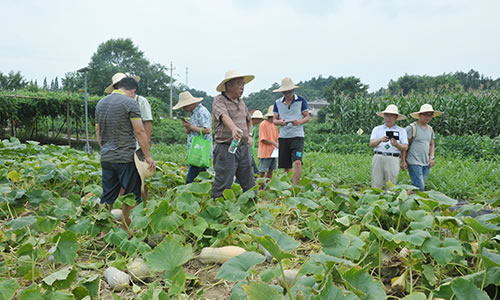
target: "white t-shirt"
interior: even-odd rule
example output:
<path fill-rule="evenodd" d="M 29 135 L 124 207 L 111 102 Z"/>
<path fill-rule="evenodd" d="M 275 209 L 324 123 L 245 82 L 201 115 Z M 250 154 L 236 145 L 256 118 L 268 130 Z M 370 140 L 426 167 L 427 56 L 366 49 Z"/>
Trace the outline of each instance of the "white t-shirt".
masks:
<path fill-rule="evenodd" d="M 397 131 L 399 134 L 399 139 L 398 143 L 403 144 L 408 144 L 407 134 L 406 130 L 396 125 L 390 128 L 389 128 L 385 124 L 378 126 L 373 129 L 371 135 L 370 140 L 378 139 L 386 135 L 386 131 Z M 374 148 L 374 151 L 394 153 L 400 154 L 400 150 L 395 147 L 391 145 L 390 139 L 386 142 L 382 142 Z"/>
<path fill-rule="evenodd" d="M 151 107 L 147 99 L 139 95 L 136 95 L 135 100 L 138 102 L 141 114 L 142 121 L 152 121 L 153 118 L 152 117 Z"/>

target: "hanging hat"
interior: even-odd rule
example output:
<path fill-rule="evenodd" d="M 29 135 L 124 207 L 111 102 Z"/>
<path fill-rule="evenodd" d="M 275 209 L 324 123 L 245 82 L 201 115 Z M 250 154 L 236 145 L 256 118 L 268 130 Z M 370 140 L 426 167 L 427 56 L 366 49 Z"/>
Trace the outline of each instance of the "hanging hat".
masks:
<path fill-rule="evenodd" d="M 274 117 L 274 113 L 273 108 L 274 110 L 274 105 L 270 105 L 272 106 L 269 106 L 268 110 L 264 116 L 265 117 Z"/>
<path fill-rule="evenodd" d="M 256 77 L 253 75 L 244 75 L 240 73 L 236 70 L 230 70 L 225 73 L 225 78 L 222 82 L 217 85 L 216 90 L 218 92 L 223 92 L 226 90 L 225 87 L 225 83 L 231 80 L 232 79 L 238 78 L 242 78 L 244 79 L 244 83 L 246 84 L 253 80 Z"/>
<path fill-rule="evenodd" d="M 433 112 L 433 117 L 435 117 L 439 116 L 443 114 L 443 112 L 438 111 L 434 111 L 432 106 L 429 104 L 425 104 L 420 107 L 420 111 L 411 113 L 410 116 L 411 116 L 416 119 L 419 119 L 419 114 L 422 113 L 429 112 Z"/>
<path fill-rule="evenodd" d="M 181 108 L 192 104 L 201 102 L 203 99 L 203 97 L 193 97 L 190 92 L 186 91 L 179 94 L 179 99 L 178 103 L 174 106 L 173 105 L 172 109 L 176 110 Z"/>
<path fill-rule="evenodd" d="M 283 78 L 285 79 L 282 79 L 280 88 L 273 90 L 273 92 L 280 92 L 289 91 L 298 88 L 300 88 L 300 86 L 296 86 L 293 82 L 291 78 L 287 77 Z"/>
<path fill-rule="evenodd" d="M 376 112 L 377 115 L 381 117 L 384 117 L 384 114 L 394 114 L 398 115 L 397 121 L 398 120 L 402 120 L 406 119 L 406 116 L 399 114 L 399 111 L 397 106 L 393 104 L 389 104 L 385 110 L 385 111 L 380 112 Z"/>
<path fill-rule="evenodd" d="M 134 159 L 135 165 L 141 179 L 141 191 L 145 190 L 144 189 L 144 184 L 145 180 L 151 177 L 155 174 L 156 170 L 157 169 L 152 169 L 152 171 L 149 167 L 149 164 L 146 162 L 144 153 L 143 152 L 140 148 L 135 151 L 134 155 Z"/>
<path fill-rule="evenodd" d="M 251 118 L 252 119 L 263 119 L 264 117 L 261 111 L 259 110 L 255 110 L 252 115 Z"/>
<path fill-rule="evenodd" d="M 120 82 L 123 78 L 128 77 L 126 74 L 119 72 L 112 76 L 112 84 L 107 87 L 104 91 L 107 95 L 108 94 L 112 93 L 115 88 L 114 89 L 114 85 Z M 140 77 L 138 76 L 130 76 L 133 78 L 138 82 L 140 81 Z"/>

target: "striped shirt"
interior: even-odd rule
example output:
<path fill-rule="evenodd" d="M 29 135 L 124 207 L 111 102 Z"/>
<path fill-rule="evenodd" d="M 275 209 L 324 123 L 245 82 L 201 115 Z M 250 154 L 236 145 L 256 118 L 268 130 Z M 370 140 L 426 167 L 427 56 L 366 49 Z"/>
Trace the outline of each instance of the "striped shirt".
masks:
<path fill-rule="evenodd" d="M 141 120 L 141 116 L 138 103 L 131 98 L 119 92 L 115 92 L 99 100 L 97 105 L 95 114 L 96 124 L 99 125 L 99 130 L 101 141 L 101 162 L 128 163 L 133 161 L 133 155 L 136 148 L 136 140 L 131 121 L 134 119 Z"/>
<path fill-rule="evenodd" d="M 216 143 L 225 144 L 231 143 L 232 137 L 232 133 L 231 129 L 226 127 L 222 121 L 222 114 L 228 115 L 236 126 L 243 131 L 243 136 L 241 140 L 244 143 L 248 142 L 248 123 L 250 122 L 251 118 L 246 105 L 244 101 L 240 98 L 235 101 L 229 99 L 223 94 L 221 94 L 216 96 L 213 102 L 212 112 L 214 121 L 215 135 L 215 139 Z"/>

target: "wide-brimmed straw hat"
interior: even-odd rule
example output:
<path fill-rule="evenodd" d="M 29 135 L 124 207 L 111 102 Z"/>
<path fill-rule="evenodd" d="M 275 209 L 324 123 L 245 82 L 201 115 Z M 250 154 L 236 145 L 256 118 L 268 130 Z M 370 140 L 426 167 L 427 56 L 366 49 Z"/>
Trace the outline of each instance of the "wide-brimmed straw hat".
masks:
<path fill-rule="evenodd" d="M 178 103 L 174 106 L 173 105 L 172 109 L 176 110 L 181 108 L 192 104 L 201 102 L 203 99 L 203 97 L 196 97 L 192 96 L 190 92 L 186 91 L 179 94 L 179 99 Z"/>
<path fill-rule="evenodd" d="M 144 184 L 145 180 L 151 177 L 155 174 L 156 170 L 157 169 L 151 169 L 149 168 L 149 164 L 146 162 L 144 153 L 143 152 L 140 148 L 135 151 L 134 156 L 134 162 L 137 170 L 141 179 L 141 191 L 145 190 L 144 189 Z"/>
<path fill-rule="evenodd" d="M 397 120 L 403 120 L 407 117 L 401 114 L 400 114 L 397 106 L 393 104 L 391 104 L 387 106 L 387 107 L 384 111 L 380 112 L 376 112 L 377 115 L 381 117 L 384 117 L 384 114 L 394 114 L 398 115 Z"/>
<path fill-rule="evenodd" d="M 264 117 L 261 111 L 259 110 L 255 110 L 252 115 L 251 118 L 252 119 L 263 119 Z"/>
<path fill-rule="evenodd" d="M 107 95 L 108 94 L 112 93 L 114 89 L 114 85 L 120 82 L 123 78 L 128 77 L 126 74 L 119 72 L 112 76 L 112 84 L 107 87 L 104 91 Z M 130 76 L 133 78 L 138 82 L 140 81 L 140 77 L 138 76 Z"/>
<path fill-rule="evenodd" d="M 291 78 L 287 77 L 283 79 L 282 79 L 280 88 L 273 90 L 273 92 L 282 92 L 292 90 L 298 88 L 300 88 L 300 86 L 296 86 L 293 82 Z"/>
<path fill-rule="evenodd" d="M 433 117 L 435 117 L 439 116 L 443 114 L 443 112 L 438 111 L 434 111 L 432 105 L 428 104 L 424 104 L 420 107 L 420 111 L 416 112 L 410 113 L 410 116 L 416 119 L 419 119 L 419 114 L 422 113 L 429 112 L 433 112 Z"/>
<path fill-rule="evenodd" d="M 225 73 L 225 77 L 219 85 L 217 85 L 216 90 L 218 92 L 223 92 L 226 90 L 225 85 L 225 83 L 233 79 L 238 78 L 242 78 L 244 79 L 244 83 L 246 84 L 253 80 L 256 77 L 253 75 L 249 75 L 241 74 L 239 71 L 235 70 L 229 70 Z"/>
<path fill-rule="evenodd" d="M 264 116 L 265 117 L 274 117 L 274 113 L 273 108 L 274 110 L 274 105 L 270 105 L 268 109 L 268 110 Z"/>

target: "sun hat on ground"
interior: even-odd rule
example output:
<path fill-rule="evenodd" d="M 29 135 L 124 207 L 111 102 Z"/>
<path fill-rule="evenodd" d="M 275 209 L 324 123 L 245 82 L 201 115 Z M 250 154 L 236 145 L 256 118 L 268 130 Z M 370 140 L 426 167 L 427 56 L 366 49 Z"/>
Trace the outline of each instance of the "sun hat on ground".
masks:
<path fill-rule="evenodd" d="M 397 106 L 393 104 L 391 104 L 387 106 L 387 107 L 384 111 L 380 112 L 376 112 L 377 115 L 383 118 L 385 113 L 390 114 L 394 114 L 398 115 L 397 120 L 403 120 L 407 117 L 401 114 L 400 114 Z"/>
<path fill-rule="evenodd" d="M 259 110 L 255 110 L 252 115 L 251 118 L 252 119 L 263 119 L 264 117 L 261 111 Z"/>
<path fill-rule="evenodd" d="M 265 117 L 274 117 L 274 113 L 273 108 L 274 110 L 274 105 L 270 105 L 268 109 L 268 110 L 264 116 Z"/>
<path fill-rule="evenodd" d="M 140 148 L 135 151 L 134 156 L 134 162 L 137 170 L 141 179 L 141 191 L 145 190 L 144 189 L 144 184 L 145 180 L 151 177 L 155 174 L 156 170 L 157 169 L 149 169 L 149 164 L 146 162 L 144 153 L 143 152 Z"/>
<path fill-rule="evenodd" d="M 443 112 L 438 111 L 434 111 L 432 105 L 428 104 L 424 104 L 420 107 L 420 111 L 411 113 L 410 116 L 416 119 L 419 119 L 419 114 L 421 113 L 430 112 L 434 112 L 433 117 L 435 117 L 439 116 L 443 114 Z"/>
<path fill-rule="evenodd" d="M 173 105 L 172 109 L 176 110 L 181 108 L 192 104 L 201 102 L 203 99 L 203 97 L 196 97 L 192 96 L 190 92 L 186 91 L 179 94 L 179 99 L 178 103 L 174 106 Z"/>
<path fill-rule="evenodd" d="M 300 88 L 300 86 L 296 86 L 293 82 L 291 78 L 287 77 L 283 78 L 285 79 L 282 79 L 280 88 L 273 90 L 273 92 L 280 92 L 289 91 L 298 88 Z"/>
<path fill-rule="evenodd" d="M 107 95 L 108 94 L 112 93 L 114 89 L 114 85 L 120 82 L 123 78 L 128 77 L 126 74 L 119 72 L 112 76 L 112 84 L 107 87 L 104 91 Z M 138 76 L 129 76 L 135 79 L 138 83 L 140 81 L 140 77 Z"/>
<path fill-rule="evenodd" d="M 244 83 L 246 84 L 253 80 L 256 77 L 253 75 L 249 75 L 241 74 L 239 71 L 235 70 L 229 70 L 225 73 L 225 77 L 223 81 L 217 85 L 216 90 L 218 92 L 223 92 L 226 90 L 225 87 L 225 83 L 233 79 L 238 78 L 242 78 L 244 79 Z"/>

